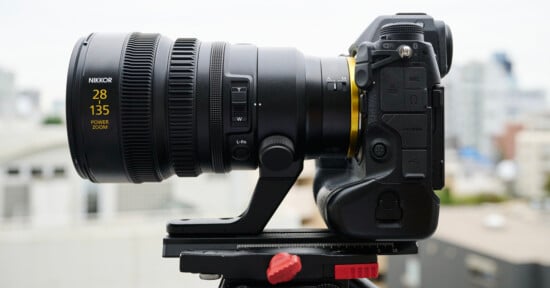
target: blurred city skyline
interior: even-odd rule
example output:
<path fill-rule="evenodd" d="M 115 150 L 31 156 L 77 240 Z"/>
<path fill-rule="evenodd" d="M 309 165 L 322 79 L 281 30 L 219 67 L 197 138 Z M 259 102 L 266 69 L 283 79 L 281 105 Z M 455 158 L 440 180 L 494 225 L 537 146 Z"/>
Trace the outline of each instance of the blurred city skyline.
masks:
<path fill-rule="evenodd" d="M 359 1 L 353 1 L 341 4 L 333 1 L 300 2 L 287 0 L 272 2 L 245 1 L 203 1 L 185 2 L 160 0 L 154 2 L 148 1 L 116 2 L 101 0 L 91 2 L 77 1 L 45 1 L 30 0 L 14 1 L 0 0 L 0 26 L 6 40 L 0 47 L 0 67 L 16 74 L 16 87 L 41 91 L 43 99 L 49 102 L 55 99 L 62 100 L 65 96 L 66 72 L 71 51 L 76 40 L 92 32 L 126 32 L 137 31 L 162 33 L 174 39 L 178 37 L 195 37 L 207 41 L 247 42 L 262 46 L 293 46 L 306 54 L 318 56 L 335 56 L 346 52 L 347 48 L 376 16 L 401 12 L 423 11 L 450 25 L 454 36 L 454 65 L 463 65 L 473 61 L 483 61 L 496 52 L 506 52 L 512 60 L 519 85 L 525 88 L 550 90 L 550 58 L 544 54 L 544 47 L 550 47 L 550 37 L 541 37 L 541 28 L 549 26 L 545 2 L 530 0 L 520 2 L 504 1 L 446 1 L 444 6 L 440 1 L 427 0 L 417 1 L 393 1 L 391 7 L 383 3 Z"/>

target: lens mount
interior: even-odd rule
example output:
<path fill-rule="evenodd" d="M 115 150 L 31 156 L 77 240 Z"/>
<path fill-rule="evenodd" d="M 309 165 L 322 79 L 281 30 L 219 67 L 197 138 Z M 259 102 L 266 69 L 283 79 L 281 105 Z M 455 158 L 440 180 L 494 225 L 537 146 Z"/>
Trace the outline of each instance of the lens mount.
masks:
<path fill-rule="evenodd" d="M 347 158 L 352 158 L 357 152 L 358 142 L 358 138 L 360 127 L 360 109 L 359 105 L 360 101 L 359 97 L 359 90 L 357 85 L 355 81 L 355 57 L 347 57 L 348 66 L 349 70 L 350 94 L 350 101 L 351 105 L 350 112 L 350 130 L 349 145 L 347 153 Z"/>

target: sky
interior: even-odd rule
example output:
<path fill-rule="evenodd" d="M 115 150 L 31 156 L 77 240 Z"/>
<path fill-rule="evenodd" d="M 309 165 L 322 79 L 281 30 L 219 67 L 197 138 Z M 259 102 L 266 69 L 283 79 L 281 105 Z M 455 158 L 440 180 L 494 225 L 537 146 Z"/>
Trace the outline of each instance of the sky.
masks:
<path fill-rule="evenodd" d="M 445 21 L 452 29 L 454 40 L 454 63 L 460 64 L 475 61 L 487 60 L 493 52 L 506 51 L 512 59 L 520 86 L 528 89 L 543 88 L 550 92 L 550 25 L 549 0 L 497 1 L 478 0 L 446 1 L 423 0 L 407 1 L 304 1 L 294 0 L 260 1 L 212 1 L 196 0 L 192 1 L 142 0 L 126 1 L 104 0 L 83 1 L 73 0 L 0 0 L 0 68 L 15 71 L 17 87 L 40 89 L 45 99 L 61 99 L 65 97 L 66 74 L 72 48 L 78 39 L 93 32 L 159 32 L 174 39 L 178 37 L 196 37 L 203 41 L 224 41 L 232 43 L 251 43 L 261 46 L 293 46 L 307 54 L 315 56 L 336 56 L 346 52 L 348 47 L 377 15 L 391 15 L 397 12 L 425 12 L 437 19 Z"/>

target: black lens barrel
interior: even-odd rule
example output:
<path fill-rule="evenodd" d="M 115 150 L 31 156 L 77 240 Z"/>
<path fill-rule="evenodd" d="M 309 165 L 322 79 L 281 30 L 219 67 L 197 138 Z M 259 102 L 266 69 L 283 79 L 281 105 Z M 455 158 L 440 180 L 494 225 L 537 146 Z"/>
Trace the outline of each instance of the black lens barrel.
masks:
<path fill-rule="evenodd" d="M 83 177 L 95 182 L 128 182 L 132 181 L 125 164 L 120 129 L 120 71 L 123 64 L 122 57 L 128 37 L 124 35 L 91 34 L 88 38 L 79 40 L 72 53 L 69 69 L 67 87 L 66 111 L 69 142 L 72 158 L 78 173 Z"/>
<path fill-rule="evenodd" d="M 128 35 L 93 34 L 77 43 L 71 57 L 67 87 L 67 111 L 68 133 L 72 158 L 79 175 L 95 182 L 152 182 L 161 181 L 175 174 L 181 177 L 198 175 L 204 172 L 224 173 L 234 169 L 255 169 L 258 165 L 258 150 L 262 140 L 274 135 L 285 137 L 292 141 L 298 158 L 346 157 L 350 143 L 352 99 L 351 86 L 348 63 L 345 57 L 322 59 L 305 56 L 294 48 L 261 48 L 247 44 L 231 45 L 220 42 L 203 42 L 190 38 L 183 38 L 172 41 L 158 34 L 133 33 Z"/>

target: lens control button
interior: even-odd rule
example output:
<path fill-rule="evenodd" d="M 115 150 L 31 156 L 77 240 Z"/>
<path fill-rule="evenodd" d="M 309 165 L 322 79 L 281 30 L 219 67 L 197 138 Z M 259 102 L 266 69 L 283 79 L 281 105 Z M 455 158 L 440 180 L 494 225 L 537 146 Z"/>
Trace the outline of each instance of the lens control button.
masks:
<path fill-rule="evenodd" d="M 232 113 L 231 117 L 232 125 L 240 127 L 247 126 L 248 120 L 248 100 L 247 87 L 241 86 L 234 86 L 231 90 L 231 113 Z"/>
<path fill-rule="evenodd" d="M 234 160 L 241 161 L 247 161 L 250 156 L 250 149 L 246 146 L 238 146 L 234 148 L 232 152 L 232 157 Z"/>
<path fill-rule="evenodd" d="M 344 91 L 344 92 L 348 90 L 347 86 L 348 86 L 346 81 L 330 81 L 328 82 L 327 83 L 327 91 Z"/>

